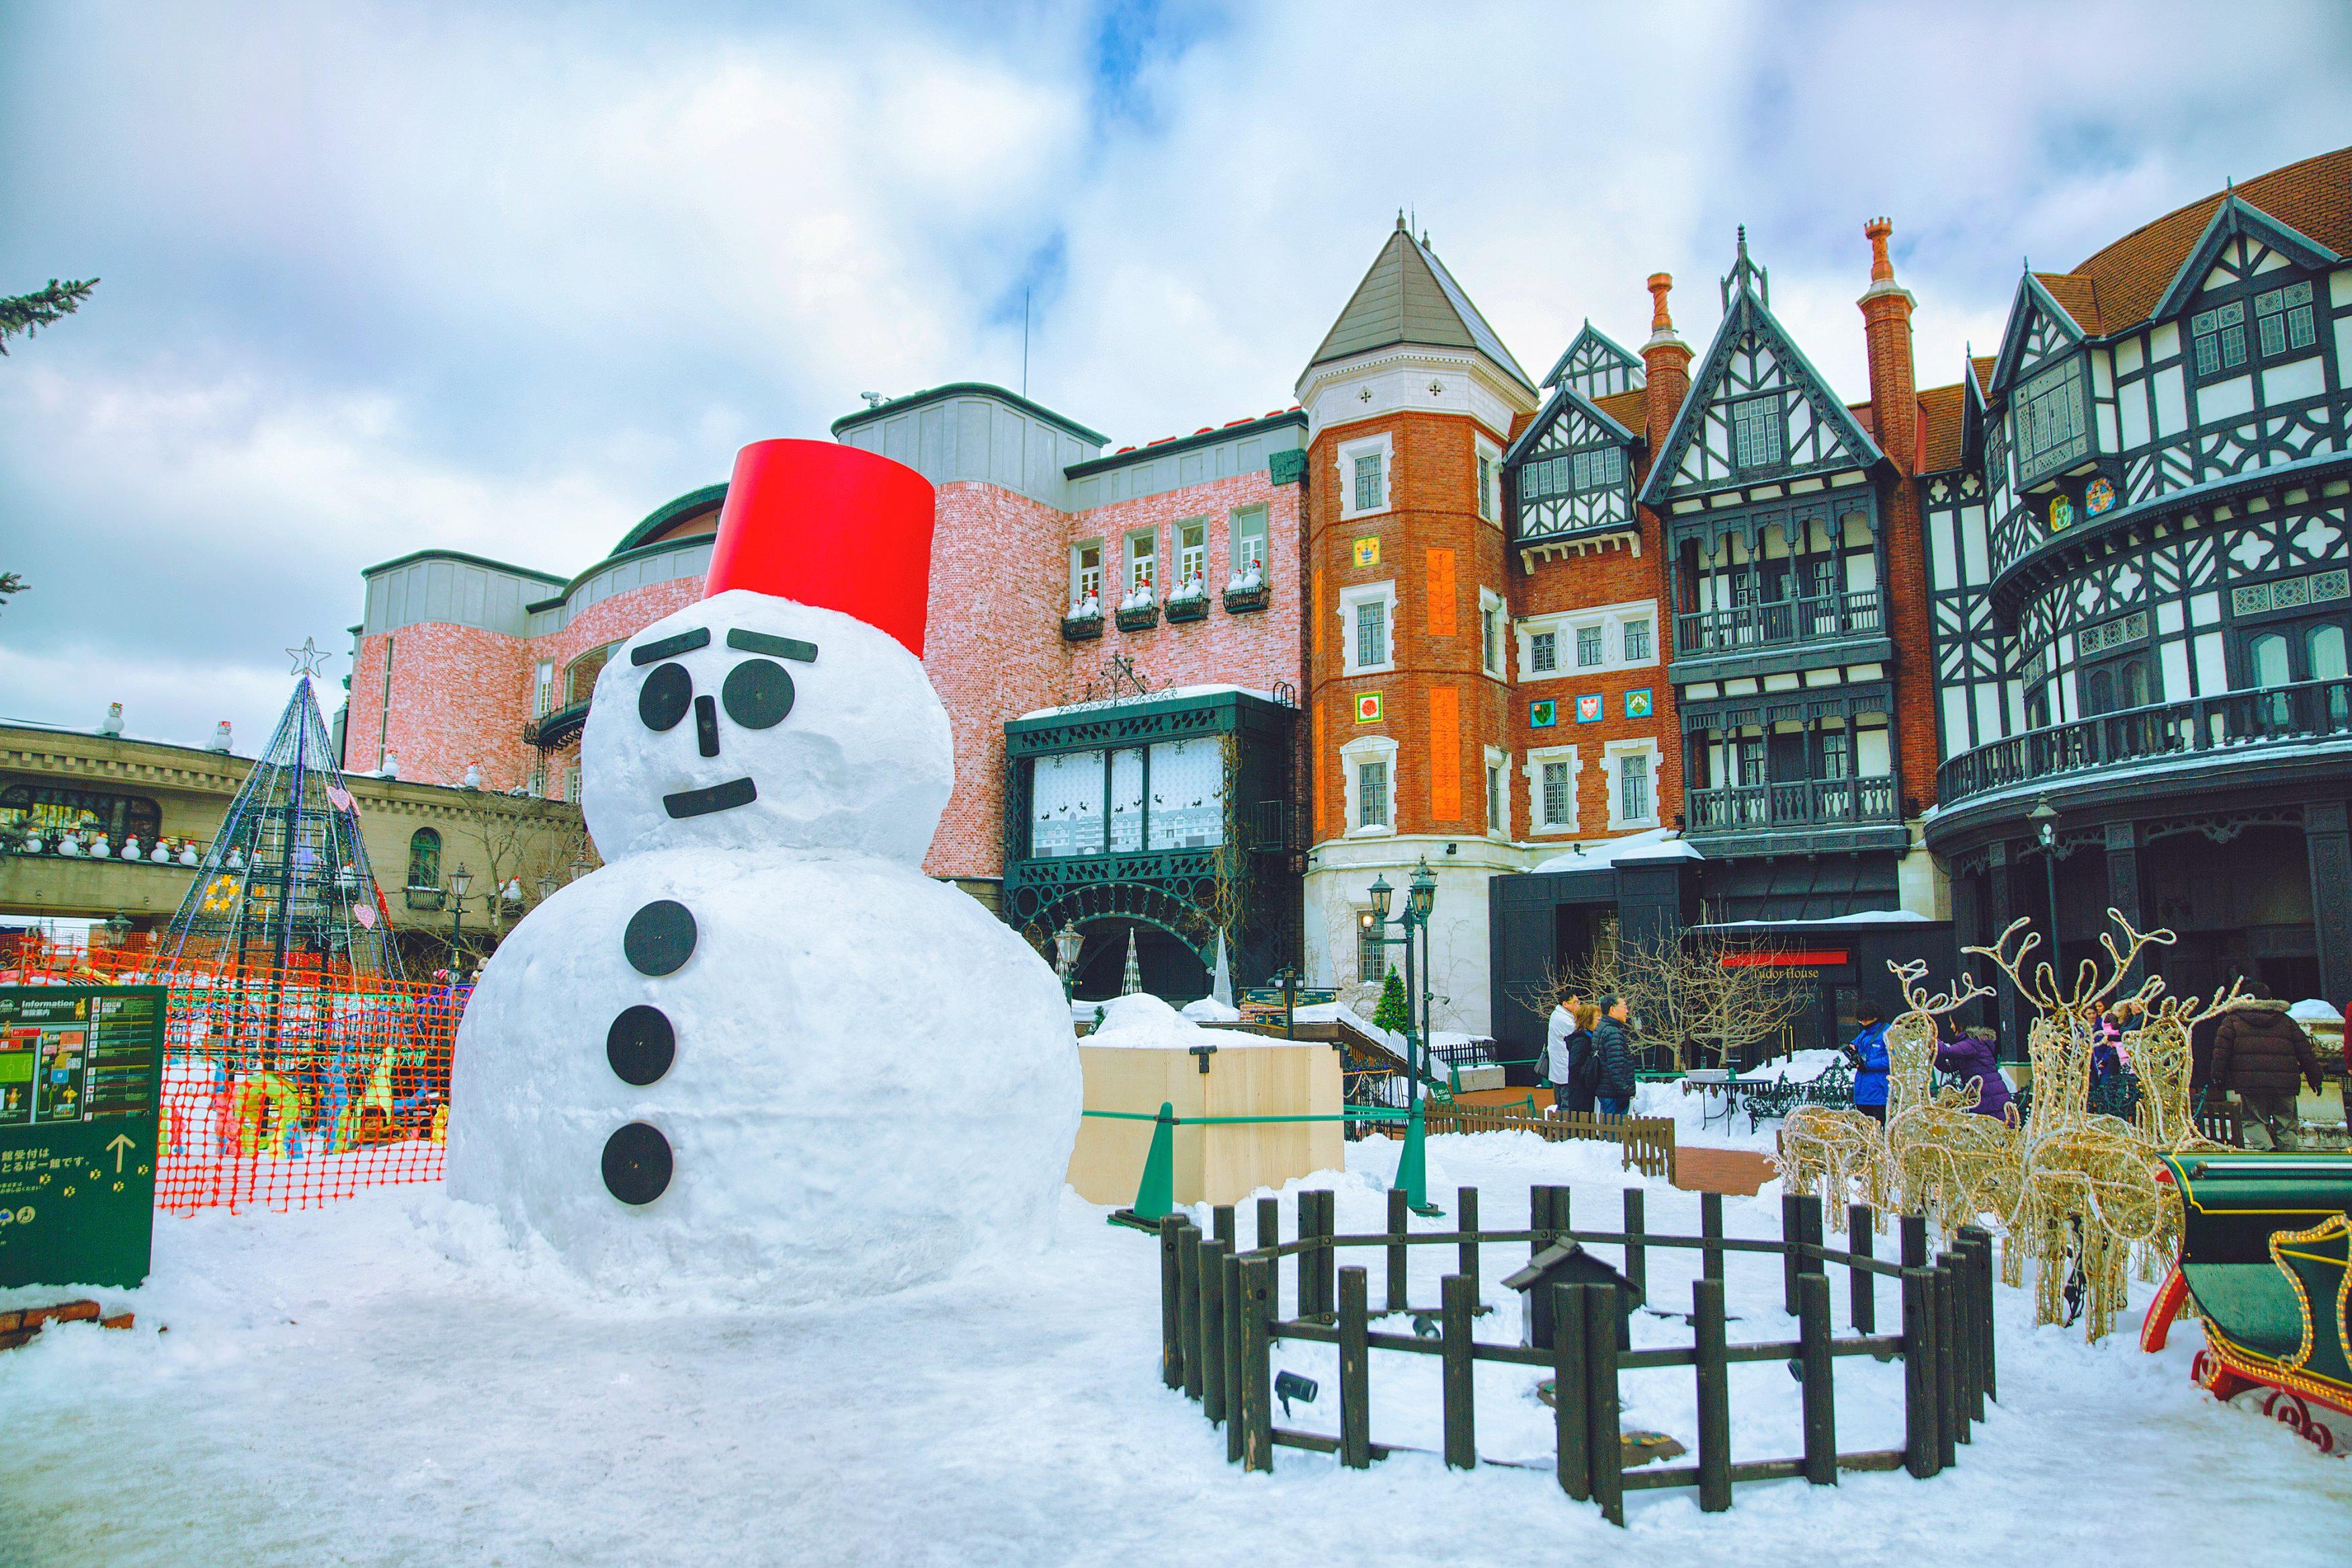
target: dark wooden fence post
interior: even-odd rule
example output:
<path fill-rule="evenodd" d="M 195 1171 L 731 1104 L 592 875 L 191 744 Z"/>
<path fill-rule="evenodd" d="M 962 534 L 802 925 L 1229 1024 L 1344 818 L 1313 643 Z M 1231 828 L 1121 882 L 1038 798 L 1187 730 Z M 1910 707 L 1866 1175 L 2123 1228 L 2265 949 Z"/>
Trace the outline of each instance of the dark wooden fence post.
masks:
<path fill-rule="evenodd" d="M 1564 1184 L 1550 1186 L 1551 1197 L 1548 1234 L 1544 1245 L 1564 1240 L 1572 1225 L 1571 1188 Z"/>
<path fill-rule="evenodd" d="M 1457 1190 L 1457 1223 L 1462 1239 L 1458 1245 L 1458 1271 L 1469 1281 L 1469 1294 L 1475 1311 L 1480 1297 L 1480 1244 L 1476 1235 L 1479 1228 L 1478 1189 L 1465 1186 Z"/>
<path fill-rule="evenodd" d="M 1237 1463 L 1242 1459 L 1244 1427 L 1243 1356 L 1244 1312 L 1241 1259 L 1228 1251 L 1220 1258 L 1222 1282 L 1224 1403 L 1228 1463 Z"/>
<path fill-rule="evenodd" d="M 1800 1244 L 1814 1250 L 1801 1253 L 1799 1261 L 1800 1274 L 1825 1273 L 1826 1265 L 1817 1253 L 1824 1243 L 1824 1217 L 1822 1200 L 1815 1194 L 1803 1194 L 1799 1197 L 1797 1211 Z M 1798 1301 L 1801 1306 L 1801 1291 Z"/>
<path fill-rule="evenodd" d="M 1701 1194 L 1700 1204 L 1702 1237 L 1704 1242 L 1719 1244 L 1723 1238 L 1723 1197 L 1721 1194 L 1710 1192 Z M 1705 1279 L 1721 1281 L 1725 1277 L 1725 1255 L 1718 1245 L 1706 1245 L 1702 1250 L 1702 1275 Z"/>
<path fill-rule="evenodd" d="M 1547 1185 L 1532 1185 L 1529 1190 L 1530 1211 L 1529 1227 L 1530 1233 L 1529 1256 L 1531 1260 L 1548 1245 L 1548 1234 L 1551 1226 L 1551 1215 L 1554 1189 Z"/>
<path fill-rule="evenodd" d="M 1224 1372 L 1225 1317 L 1223 1301 L 1223 1260 L 1231 1254 L 1231 1243 L 1219 1238 L 1202 1241 L 1198 1248 L 1198 1342 L 1201 1356 L 1201 1394 L 1203 1416 L 1213 1425 L 1224 1420 L 1226 1414 L 1226 1386 Z"/>
<path fill-rule="evenodd" d="M 1811 1485 L 1834 1485 L 1838 1480 L 1832 1348 L 1831 1289 L 1825 1273 L 1808 1273 L 1801 1281 L 1800 1338 L 1802 1381 L 1801 1396 L 1805 1478 Z"/>
<path fill-rule="evenodd" d="M 1631 1282 L 1638 1305 L 1646 1299 L 1646 1253 L 1642 1239 L 1644 1233 L 1644 1190 L 1640 1188 L 1625 1188 L 1622 1194 L 1625 1234 L 1623 1271 Z"/>
<path fill-rule="evenodd" d="M 1317 1265 L 1319 1251 L 1312 1243 L 1318 1230 L 1319 1207 L 1313 1191 L 1300 1191 L 1296 1199 L 1296 1236 L 1300 1247 L 1295 1256 L 1296 1285 L 1296 1314 L 1300 1320 L 1310 1319 L 1322 1310 L 1317 1295 L 1320 1274 Z"/>
<path fill-rule="evenodd" d="M 1699 1505 L 1704 1511 L 1722 1511 L 1732 1507 L 1730 1435 L 1724 1282 L 1702 1278 L 1693 1284 L 1694 1354 L 1696 1373 L 1697 1462 Z"/>
<path fill-rule="evenodd" d="M 1162 1343 L 1161 1375 L 1166 1387 L 1181 1387 L 1183 1376 L 1181 1329 L 1181 1266 L 1179 1260 L 1180 1235 L 1186 1223 L 1181 1213 L 1162 1217 L 1160 1225 L 1161 1276 Z"/>
<path fill-rule="evenodd" d="M 1370 1463 L 1369 1408 L 1368 1287 L 1366 1269 L 1354 1265 L 1338 1271 L 1338 1319 L 1340 1416 L 1340 1463 L 1347 1468 L 1368 1469 Z"/>
<path fill-rule="evenodd" d="M 1338 1261 L 1336 1212 L 1336 1191 L 1322 1188 L 1318 1193 L 1318 1210 L 1319 1245 L 1318 1249 L 1317 1291 L 1319 1310 L 1326 1312 L 1336 1312 L 1336 1270 Z"/>
<path fill-rule="evenodd" d="M 1938 1472 L 1938 1419 L 1936 1408 L 1935 1339 L 1932 1276 L 1924 1268 L 1906 1268 L 1902 1273 L 1903 1328 L 1906 1403 L 1906 1465 L 1914 1479 L 1926 1479 Z"/>
<path fill-rule="evenodd" d="M 1929 1263 L 1926 1218 L 1921 1215 L 1905 1215 L 1900 1218 L 1901 1263 L 1905 1270 L 1927 1267 Z"/>
<path fill-rule="evenodd" d="M 1867 1269 L 1849 1268 L 1850 1308 L 1852 1325 L 1857 1333 L 1868 1335 L 1875 1333 L 1875 1274 Z M 1848 1250 L 1864 1258 L 1874 1258 L 1874 1218 L 1871 1207 L 1855 1203 L 1848 1207 Z"/>
<path fill-rule="evenodd" d="M 1472 1281 L 1458 1274 L 1448 1274 L 1442 1279 L 1441 1294 L 1444 1442 L 1444 1462 L 1448 1467 L 1466 1469 L 1476 1468 L 1472 1325 L 1475 1297 Z"/>
<path fill-rule="evenodd" d="M 1386 1281 L 1387 1311 L 1402 1312 L 1408 1308 L 1407 1292 L 1409 1270 L 1408 1249 L 1404 1239 L 1407 1230 L 1407 1194 L 1401 1188 L 1391 1188 L 1388 1194 L 1387 1232 L 1390 1238 L 1386 1258 Z"/>
<path fill-rule="evenodd" d="M 1958 1373 L 1955 1270 L 1947 1253 L 1930 1270 L 1935 1322 L 1938 1460 L 1942 1468 L 1955 1464 L 1957 1444 L 1965 1439 L 1966 1424 L 1961 1406 L 1961 1393 Z"/>
<path fill-rule="evenodd" d="M 1973 1311 L 1977 1330 L 1976 1375 L 1980 1397 L 1974 1408 L 1975 1419 L 1982 1420 L 1982 1402 L 1998 1400 L 1996 1341 L 1994 1313 L 1994 1262 L 1992 1236 L 1980 1228 L 1970 1227 L 1961 1230 L 1976 1256 Z"/>
<path fill-rule="evenodd" d="M 1270 1470 L 1273 1467 L 1270 1354 L 1268 1327 L 1274 1317 L 1273 1301 L 1278 1279 L 1273 1260 L 1254 1257 L 1243 1263 L 1244 1347 L 1243 1386 L 1243 1458 L 1245 1469 Z"/>
<path fill-rule="evenodd" d="M 1588 1500 L 1591 1495 L 1590 1467 L 1591 1418 L 1587 1407 L 1590 1392 L 1585 1305 L 1581 1286 L 1552 1286 L 1556 1463 L 1557 1479 L 1563 1490 L 1575 1501 Z"/>
<path fill-rule="evenodd" d="M 1592 1496 L 1609 1522 L 1623 1526 L 1622 1488 L 1623 1468 L 1617 1363 L 1619 1344 L 1618 1289 L 1612 1284 L 1576 1286 L 1583 1293 L 1587 1356 L 1588 1458 Z"/>
<path fill-rule="evenodd" d="M 1955 1375 L 1958 1442 L 1972 1442 L 1972 1425 L 1981 1418 L 1981 1397 L 1977 1380 L 1977 1332 L 1975 1319 L 1975 1252 L 1964 1237 L 1955 1237 L 1953 1248 L 1946 1253 L 1952 1281 Z"/>
<path fill-rule="evenodd" d="M 1233 1248 L 1237 1240 L 1234 1207 L 1231 1205 L 1213 1206 L 1212 1212 L 1212 1233 L 1214 1239 Z"/>
<path fill-rule="evenodd" d="M 1261 1249 L 1273 1248 L 1280 1245 L 1280 1231 L 1278 1200 L 1272 1197 L 1257 1199 L 1255 1227 L 1256 1234 L 1255 1247 Z"/>
<path fill-rule="evenodd" d="M 1200 1270 L 1201 1231 L 1189 1222 L 1181 1228 L 1178 1235 L 1180 1349 L 1182 1362 L 1182 1385 L 1187 1397 L 1198 1402 L 1203 1396 Z"/>
<path fill-rule="evenodd" d="M 1781 1232 L 1784 1285 L 1784 1312 L 1793 1317 L 1799 1310 L 1799 1278 L 1801 1262 L 1797 1248 L 1801 1233 L 1799 1194 L 1784 1193 L 1781 1202 Z"/>

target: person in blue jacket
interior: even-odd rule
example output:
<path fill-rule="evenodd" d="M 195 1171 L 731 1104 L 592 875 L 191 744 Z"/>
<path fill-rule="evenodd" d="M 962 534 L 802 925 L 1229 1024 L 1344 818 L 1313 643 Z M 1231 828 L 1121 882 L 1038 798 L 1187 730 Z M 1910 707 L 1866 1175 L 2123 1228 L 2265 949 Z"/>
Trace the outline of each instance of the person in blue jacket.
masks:
<path fill-rule="evenodd" d="M 1853 1099 L 1855 1110 L 1883 1124 L 1886 1113 L 1889 1060 L 1885 1040 L 1885 1029 L 1883 1011 L 1874 1004 L 1863 1003 L 1856 1015 L 1861 1027 L 1847 1051 L 1854 1068 Z"/>

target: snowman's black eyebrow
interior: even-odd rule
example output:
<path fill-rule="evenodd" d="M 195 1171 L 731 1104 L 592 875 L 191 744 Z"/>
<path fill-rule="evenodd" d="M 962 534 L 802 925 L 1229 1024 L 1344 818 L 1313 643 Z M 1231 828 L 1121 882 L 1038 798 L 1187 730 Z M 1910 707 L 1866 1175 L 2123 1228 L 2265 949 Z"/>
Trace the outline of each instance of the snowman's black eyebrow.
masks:
<path fill-rule="evenodd" d="M 634 665 L 643 666 L 685 652 L 707 646 L 711 639 L 708 629 L 696 629 L 635 648 L 631 652 L 631 661 Z"/>
<path fill-rule="evenodd" d="M 798 640 L 740 630 L 730 630 L 727 636 L 727 646 L 737 650 L 767 653 L 801 662 L 814 662 L 819 652 L 814 644 Z"/>

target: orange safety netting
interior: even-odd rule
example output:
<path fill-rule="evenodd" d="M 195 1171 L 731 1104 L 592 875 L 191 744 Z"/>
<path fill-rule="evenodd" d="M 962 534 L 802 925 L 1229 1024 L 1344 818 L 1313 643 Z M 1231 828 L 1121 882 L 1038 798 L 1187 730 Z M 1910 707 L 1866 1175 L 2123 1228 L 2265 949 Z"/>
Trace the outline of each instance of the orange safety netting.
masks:
<path fill-rule="evenodd" d="M 297 1208 L 317 1206 L 373 1187 L 441 1179 L 452 1045 L 466 994 L 442 984 L 395 982 L 298 961 L 282 969 L 249 965 L 235 971 L 167 973 L 155 953 L 127 947 L 74 947 L 19 937 L 0 951 L 0 984 L 163 985 L 169 988 L 156 1204 L 163 1212 L 189 1213 L 207 1207 Z"/>

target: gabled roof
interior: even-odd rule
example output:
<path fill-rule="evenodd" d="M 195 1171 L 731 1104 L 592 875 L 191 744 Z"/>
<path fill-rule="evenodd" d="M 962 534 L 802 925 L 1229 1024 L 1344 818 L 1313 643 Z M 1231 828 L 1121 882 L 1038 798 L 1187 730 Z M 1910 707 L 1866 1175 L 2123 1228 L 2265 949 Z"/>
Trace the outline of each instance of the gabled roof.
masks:
<path fill-rule="evenodd" d="M 2049 275 L 2028 272 L 2021 277 L 2008 318 L 2002 341 L 1994 357 L 1994 369 L 1988 390 L 2003 389 L 2019 371 L 2036 315 L 2047 319 L 2063 336 L 2077 344 L 2096 332 L 2051 290 L 2048 281 L 2053 277 L 2063 283 L 2071 281 L 2063 275 Z M 2077 304 L 2097 319 L 2096 312 L 2089 301 L 2078 298 Z"/>
<path fill-rule="evenodd" d="M 2086 337 L 2105 335 L 2095 284 L 2092 279 L 2061 273 L 2034 273 L 2034 277 L 2051 299 Z"/>
<path fill-rule="evenodd" d="M 2231 194 L 2273 219 L 2338 256 L 2352 253 L 2352 147 L 2310 157 L 2199 199 L 2144 225 L 2091 256 L 2071 271 L 2074 277 L 2088 281 L 2095 291 L 2105 332 L 2121 331 L 2150 319 L 2226 199 Z"/>
<path fill-rule="evenodd" d="M 2232 193 L 2215 209 L 2214 214 L 2151 312 L 2154 317 L 2173 316 L 2184 309 L 2214 264 L 2225 242 L 2242 234 L 2308 267 L 2326 267 L 2340 259 L 2336 253 L 2266 214 Z"/>
<path fill-rule="evenodd" d="M 1637 385 L 1643 377 L 1645 366 L 1639 358 L 1592 326 L 1588 317 L 1578 335 L 1564 350 L 1540 384 L 1542 388 L 1549 389 L 1559 383 L 1581 351 L 1590 349 L 1590 358 L 1620 365 L 1633 372 Z"/>
<path fill-rule="evenodd" d="M 1563 407 L 1575 409 L 1617 441 L 1630 443 L 1636 439 L 1635 433 L 1596 403 L 1563 382 L 1554 388 L 1552 396 L 1505 451 L 1504 461 L 1507 465 L 1518 461 L 1553 425 Z"/>
<path fill-rule="evenodd" d="M 1923 475 L 1949 471 L 1968 462 L 1971 420 L 1980 419 L 1984 406 L 1983 392 L 1990 382 L 1994 361 L 1990 356 L 1971 357 L 1967 362 L 1966 382 L 1918 391 L 1922 426 L 1918 472 Z"/>
<path fill-rule="evenodd" d="M 1675 485 L 1675 477 L 1739 339 L 1752 330 L 1771 342 L 1779 362 L 1791 368 L 1818 419 L 1852 452 L 1858 465 L 1866 467 L 1884 460 L 1884 453 L 1770 311 L 1758 291 L 1761 273 L 1748 260 L 1743 228 L 1739 261 L 1725 282 L 1727 308 L 1723 321 L 1691 379 L 1689 389 L 1666 434 L 1658 445 L 1638 498 L 1644 507 L 1662 507 Z"/>
<path fill-rule="evenodd" d="M 1401 221 L 1309 361 L 1309 367 L 1392 345 L 1406 344 L 1473 350 L 1485 355 L 1496 368 L 1521 384 L 1533 397 L 1536 388 L 1433 251 L 1412 237 Z"/>

